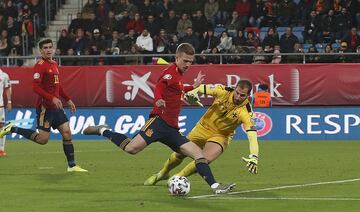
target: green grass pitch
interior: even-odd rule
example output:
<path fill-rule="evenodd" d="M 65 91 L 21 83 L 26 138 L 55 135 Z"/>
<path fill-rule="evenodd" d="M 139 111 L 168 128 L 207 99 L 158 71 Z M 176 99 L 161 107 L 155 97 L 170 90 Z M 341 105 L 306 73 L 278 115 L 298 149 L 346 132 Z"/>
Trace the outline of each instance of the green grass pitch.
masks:
<path fill-rule="evenodd" d="M 237 183 L 236 193 L 228 195 L 201 197 L 212 193 L 205 182 L 197 175 L 189 177 L 191 184 L 191 191 L 187 198 L 172 197 L 168 193 L 165 181 L 156 186 L 146 187 L 141 185 L 147 177 L 159 170 L 163 163 L 168 157 L 170 150 L 161 144 L 154 144 L 135 156 L 127 155 L 115 147 L 111 142 L 99 141 L 85 142 L 75 141 L 76 159 L 78 164 L 90 171 L 89 173 L 66 173 L 66 164 L 61 143 L 57 141 L 53 141 L 44 146 L 37 145 L 30 142 L 7 142 L 7 150 L 8 156 L 0 158 L 0 211 L 100 211 L 257 211 L 327 211 L 360 211 L 360 141 L 313 141 L 309 142 L 301 141 L 260 141 L 259 175 L 253 175 L 249 174 L 240 158 L 248 154 L 248 141 L 233 142 L 220 159 L 210 165 L 217 180 L 223 182 L 233 182 Z M 199 199 L 192 199 L 188 197 L 200 197 Z"/>

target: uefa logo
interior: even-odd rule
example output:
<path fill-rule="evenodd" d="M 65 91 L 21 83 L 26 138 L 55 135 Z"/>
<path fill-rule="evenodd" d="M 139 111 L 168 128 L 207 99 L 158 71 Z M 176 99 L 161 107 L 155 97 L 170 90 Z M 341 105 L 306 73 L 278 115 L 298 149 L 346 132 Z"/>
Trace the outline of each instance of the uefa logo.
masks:
<path fill-rule="evenodd" d="M 267 114 L 260 112 L 254 112 L 254 116 L 253 121 L 256 128 L 258 137 L 261 137 L 266 135 L 271 131 L 273 123 L 272 124 L 272 120 Z M 242 124 L 242 128 L 245 133 L 245 131 L 243 125 Z"/>

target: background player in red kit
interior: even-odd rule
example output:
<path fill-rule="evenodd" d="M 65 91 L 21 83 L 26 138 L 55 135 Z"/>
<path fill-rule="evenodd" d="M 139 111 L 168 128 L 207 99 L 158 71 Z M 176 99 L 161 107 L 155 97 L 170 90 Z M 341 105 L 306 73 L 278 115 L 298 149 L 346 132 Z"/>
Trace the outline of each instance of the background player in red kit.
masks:
<path fill-rule="evenodd" d="M 226 185 L 217 183 L 214 178 L 207 162 L 200 148 L 192 142 L 189 142 L 186 137 L 180 134 L 178 124 L 178 117 L 180 112 L 182 101 L 182 97 L 184 93 L 198 87 L 203 81 L 204 74 L 198 74 L 193 86 L 183 86 L 182 81 L 183 75 L 188 69 L 193 62 L 195 51 L 191 44 L 187 43 L 183 43 L 177 47 L 176 56 L 176 61 L 163 71 L 155 87 L 155 92 L 154 107 L 150 114 L 150 118 L 145 124 L 138 134 L 132 139 L 122 134 L 110 131 L 106 125 L 90 126 L 84 130 L 84 134 L 89 135 L 101 135 L 111 140 L 116 145 L 128 153 L 135 154 L 139 152 L 152 143 L 158 141 L 166 145 L 176 152 L 190 157 L 195 160 L 197 171 L 206 181 L 216 194 L 228 192 L 234 188 L 236 184 L 230 184 Z"/>
<path fill-rule="evenodd" d="M 70 108 L 71 112 L 75 112 L 76 108 L 74 104 L 67 94 L 64 91 L 60 84 L 58 64 L 52 59 L 53 49 L 52 50 L 53 44 L 51 39 L 46 39 L 39 42 L 39 46 L 42 57 L 36 64 L 34 68 L 33 83 L 33 89 L 35 93 L 39 95 L 36 103 L 37 121 L 37 127 L 39 132 L 29 129 L 20 128 L 11 123 L 3 128 L 0 133 L 0 137 L 10 133 L 16 133 L 39 144 L 43 145 L 48 142 L 50 135 L 50 126 L 54 129 L 58 129 L 63 138 L 63 148 L 67 159 L 68 165 L 67 172 L 86 172 L 88 171 L 75 164 L 74 153 L 74 148 L 72 142 L 72 138 L 68 120 L 65 113 L 60 97 L 65 99 Z"/>

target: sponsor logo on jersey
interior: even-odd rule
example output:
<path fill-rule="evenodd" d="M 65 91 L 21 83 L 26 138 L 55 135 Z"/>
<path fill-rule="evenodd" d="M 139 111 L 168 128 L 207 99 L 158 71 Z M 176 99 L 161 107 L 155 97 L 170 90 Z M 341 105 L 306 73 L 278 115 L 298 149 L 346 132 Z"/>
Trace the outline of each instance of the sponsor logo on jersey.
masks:
<path fill-rule="evenodd" d="M 145 132 L 145 134 L 146 136 L 151 137 L 152 136 L 154 131 L 151 129 L 147 129 Z"/>
<path fill-rule="evenodd" d="M 33 76 L 34 79 L 39 79 L 40 78 L 40 74 L 39 73 L 35 73 Z"/>
<path fill-rule="evenodd" d="M 163 76 L 163 79 L 168 80 L 172 79 L 172 75 L 168 74 L 167 74 Z"/>

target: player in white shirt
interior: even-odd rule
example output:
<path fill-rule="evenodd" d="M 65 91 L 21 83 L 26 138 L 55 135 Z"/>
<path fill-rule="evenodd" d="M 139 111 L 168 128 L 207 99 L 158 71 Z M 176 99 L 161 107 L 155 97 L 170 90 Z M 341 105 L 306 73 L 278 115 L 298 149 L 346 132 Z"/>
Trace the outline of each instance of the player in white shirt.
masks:
<path fill-rule="evenodd" d="M 4 109 L 5 106 L 7 110 L 11 110 L 12 109 L 11 94 L 11 87 L 10 80 L 8 74 L 7 74 L 0 69 L 0 129 L 3 128 L 5 121 L 5 107 Z M 4 156 L 6 155 L 5 148 L 5 137 L 1 138 L 0 139 L 0 156 Z M 4 102 L 3 93 L 5 93 L 7 101 L 6 105 L 4 105 Z"/>

